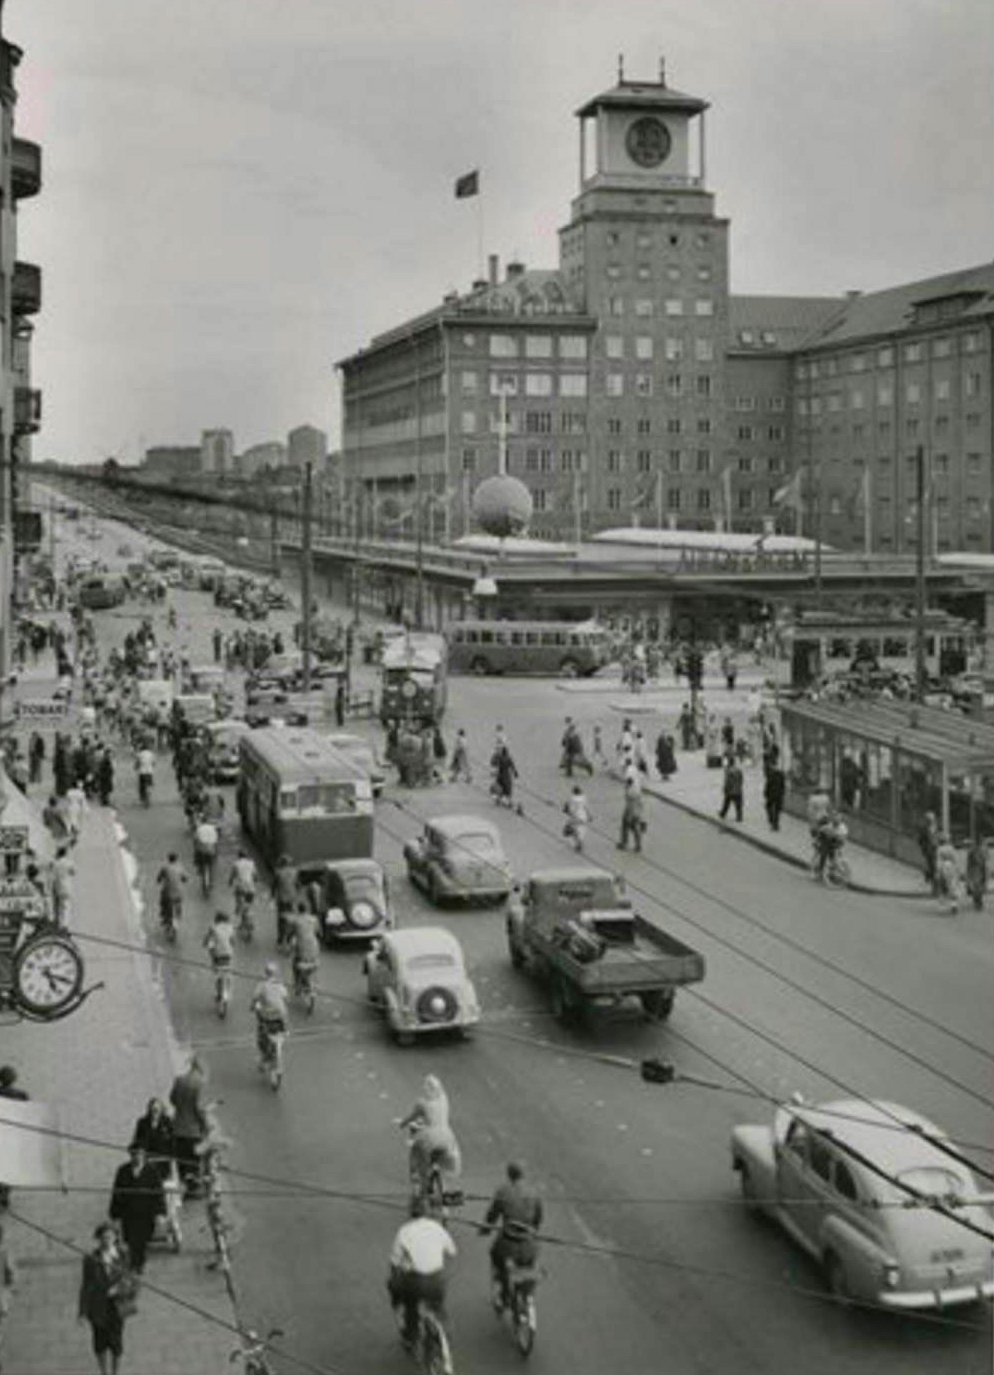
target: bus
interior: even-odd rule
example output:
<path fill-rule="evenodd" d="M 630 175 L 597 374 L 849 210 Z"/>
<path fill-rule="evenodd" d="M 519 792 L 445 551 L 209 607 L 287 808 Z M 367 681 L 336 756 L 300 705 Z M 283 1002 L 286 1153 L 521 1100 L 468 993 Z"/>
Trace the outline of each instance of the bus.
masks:
<path fill-rule="evenodd" d="M 237 803 L 242 826 L 271 868 L 286 853 L 295 865 L 339 859 L 372 857 L 373 845 L 373 800 L 370 780 L 364 771 L 313 730 L 290 727 L 252 729 L 241 738 Z"/>
<path fill-rule="evenodd" d="M 120 575 L 102 573 L 89 575 L 83 579 L 79 586 L 78 599 L 81 607 L 91 610 L 111 608 L 123 604 L 126 594 L 124 580 Z"/>
<path fill-rule="evenodd" d="M 469 672 L 481 675 L 495 673 L 560 675 L 566 677 L 590 676 L 610 661 L 610 638 L 607 631 L 595 620 L 579 622 L 500 620 L 466 620 L 451 624 L 447 632 L 450 664 L 454 672 Z"/>
<path fill-rule="evenodd" d="M 381 692 L 380 697 L 380 717 L 382 724 L 394 720 L 417 724 L 421 726 L 438 724 L 443 716 L 447 698 L 447 648 L 445 638 L 435 634 L 414 632 L 389 639 L 383 648 L 380 663 Z"/>

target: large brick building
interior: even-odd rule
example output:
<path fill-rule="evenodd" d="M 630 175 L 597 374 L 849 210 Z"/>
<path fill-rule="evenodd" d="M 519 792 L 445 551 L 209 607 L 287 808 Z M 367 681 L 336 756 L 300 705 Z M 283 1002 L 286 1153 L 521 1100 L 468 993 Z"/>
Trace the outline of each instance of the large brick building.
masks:
<path fill-rule="evenodd" d="M 923 444 L 932 480 L 929 530 L 938 548 L 990 549 L 992 542 L 992 334 L 994 330 L 994 264 L 884 291 L 827 298 L 733 297 L 728 280 L 729 221 L 717 215 L 706 181 L 705 101 L 669 88 L 661 71 L 659 82 L 620 82 L 579 108 L 579 190 L 559 239 L 559 268 L 535 271 L 511 261 L 502 277 L 492 255 L 489 274 L 465 294 L 451 293 L 436 308 L 373 339 L 370 346 L 342 361 L 342 445 L 347 504 L 363 530 L 378 531 L 387 496 L 393 527 L 411 532 L 420 510 L 424 534 L 436 539 L 468 530 L 471 489 L 497 468 L 500 435 L 505 434 L 508 469 L 528 484 L 534 499 L 533 533 L 554 537 L 632 523 L 759 531 L 775 519 L 844 548 L 868 539 L 877 550 L 906 550 L 915 540 L 909 460 Z"/>

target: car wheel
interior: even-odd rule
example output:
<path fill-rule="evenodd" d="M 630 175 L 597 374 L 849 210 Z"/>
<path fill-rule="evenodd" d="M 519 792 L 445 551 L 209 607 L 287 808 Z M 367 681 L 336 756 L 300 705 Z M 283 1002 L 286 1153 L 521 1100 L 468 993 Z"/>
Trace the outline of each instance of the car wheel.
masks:
<path fill-rule="evenodd" d="M 645 1016 L 648 1020 L 661 1022 L 667 1020 L 673 1008 L 674 996 L 672 990 L 665 989 L 649 990 L 639 996 Z"/>
<path fill-rule="evenodd" d="M 411 1047 L 414 1043 L 414 1037 L 412 1033 L 395 1028 L 391 1030 L 392 1038 L 398 1047 Z"/>
<path fill-rule="evenodd" d="M 831 1252 L 826 1256 L 824 1264 L 827 1286 L 833 1297 L 842 1304 L 848 1304 L 852 1298 L 844 1266 L 842 1262 L 838 1256 Z"/>
<path fill-rule="evenodd" d="M 560 673 L 563 678 L 573 679 L 579 676 L 579 667 L 576 661 L 570 658 L 565 658 L 560 665 Z"/>

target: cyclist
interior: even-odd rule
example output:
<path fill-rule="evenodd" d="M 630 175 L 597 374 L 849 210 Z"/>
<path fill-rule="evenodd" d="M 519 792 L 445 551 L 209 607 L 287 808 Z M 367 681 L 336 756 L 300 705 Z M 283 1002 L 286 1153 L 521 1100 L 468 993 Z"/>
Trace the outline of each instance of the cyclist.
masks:
<path fill-rule="evenodd" d="M 278 861 L 274 873 L 272 891 L 277 913 L 277 948 L 282 949 L 289 941 L 291 934 L 290 928 L 297 897 L 297 887 L 296 874 L 290 857 L 284 853 Z"/>
<path fill-rule="evenodd" d="M 145 806 L 149 804 L 154 781 L 155 765 L 155 755 L 146 742 L 137 751 L 135 760 L 139 795 L 140 799 Z"/>
<path fill-rule="evenodd" d="M 482 1230 L 486 1234 L 499 1224 L 499 1230 L 490 1250 L 491 1269 L 495 1303 L 506 1306 L 508 1299 L 508 1262 L 521 1266 L 534 1266 L 538 1254 L 537 1233 L 542 1223 L 543 1211 L 541 1200 L 523 1181 L 523 1167 L 515 1161 L 506 1166 L 506 1181 L 498 1187 L 488 1208 Z"/>
<path fill-rule="evenodd" d="M 215 996 L 219 1004 L 227 1004 L 230 979 L 229 971 L 233 960 L 234 946 L 234 934 L 229 914 L 220 909 L 216 914 L 212 925 L 204 937 L 203 944 L 208 951 L 215 978 Z"/>
<path fill-rule="evenodd" d="M 236 906 L 239 913 L 251 906 L 255 896 L 256 886 L 256 864 L 246 853 L 244 849 L 240 849 L 233 865 L 229 879 L 229 885 L 234 891 Z"/>
<path fill-rule="evenodd" d="M 447 1257 L 455 1257 L 457 1253 L 453 1240 L 441 1223 L 426 1215 L 426 1205 L 422 1199 L 413 1199 L 411 1205 L 411 1218 L 402 1225 L 396 1234 L 391 1251 L 388 1289 L 394 1309 L 402 1307 L 404 1311 L 403 1343 L 408 1350 L 415 1345 L 418 1334 L 418 1310 L 421 1303 L 427 1305 L 444 1327 L 446 1284 L 445 1262 Z"/>
<path fill-rule="evenodd" d="M 212 886 L 219 839 L 218 829 L 208 818 L 206 814 L 200 814 L 194 833 L 194 858 L 195 866 L 201 878 L 204 894 L 209 893 Z"/>
<path fill-rule="evenodd" d="M 182 914 L 182 896 L 183 886 L 187 880 L 187 875 L 176 853 L 170 853 L 167 862 L 160 870 L 157 876 L 160 900 L 160 919 L 165 923 L 178 921 Z"/>
<path fill-rule="evenodd" d="M 432 1164 L 436 1163 L 451 1176 L 458 1177 L 461 1172 L 461 1155 L 458 1143 L 449 1122 L 449 1100 L 440 1080 L 433 1073 L 424 1077 L 421 1096 L 412 1109 L 399 1123 L 400 1128 L 417 1127 L 410 1146 L 410 1166 L 412 1182 L 423 1197 L 428 1191 Z"/>
<path fill-rule="evenodd" d="M 815 872 L 819 878 L 823 878 L 826 865 L 835 862 L 841 854 L 842 849 L 848 836 L 848 828 L 835 808 L 830 806 L 824 816 L 814 827 L 813 834 L 816 852 Z"/>
<path fill-rule="evenodd" d="M 279 975 L 275 962 L 267 962 L 264 971 L 264 979 L 257 984 L 250 1007 L 256 1016 L 257 1028 L 257 1045 L 260 1055 L 260 1068 L 264 1070 L 268 1067 L 268 1058 L 272 1052 L 273 1037 L 286 1032 L 288 1015 L 287 1010 L 288 992 Z"/>
<path fill-rule="evenodd" d="M 297 914 L 288 922 L 289 930 L 287 943 L 291 951 L 295 992 L 310 993 L 311 979 L 318 966 L 320 953 L 319 926 L 318 918 L 310 911 L 306 903 L 302 900 L 297 903 Z"/>

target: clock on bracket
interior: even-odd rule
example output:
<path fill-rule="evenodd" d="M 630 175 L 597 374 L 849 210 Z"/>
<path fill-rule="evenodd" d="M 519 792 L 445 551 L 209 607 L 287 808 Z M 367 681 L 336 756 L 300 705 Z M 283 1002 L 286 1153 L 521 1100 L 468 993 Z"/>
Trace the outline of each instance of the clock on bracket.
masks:
<path fill-rule="evenodd" d="M 635 120 L 628 128 L 625 141 L 627 151 L 631 159 L 641 167 L 648 168 L 656 167 L 664 161 L 670 152 L 671 144 L 671 136 L 665 124 L 656 117 L 646 116 Z"/>

